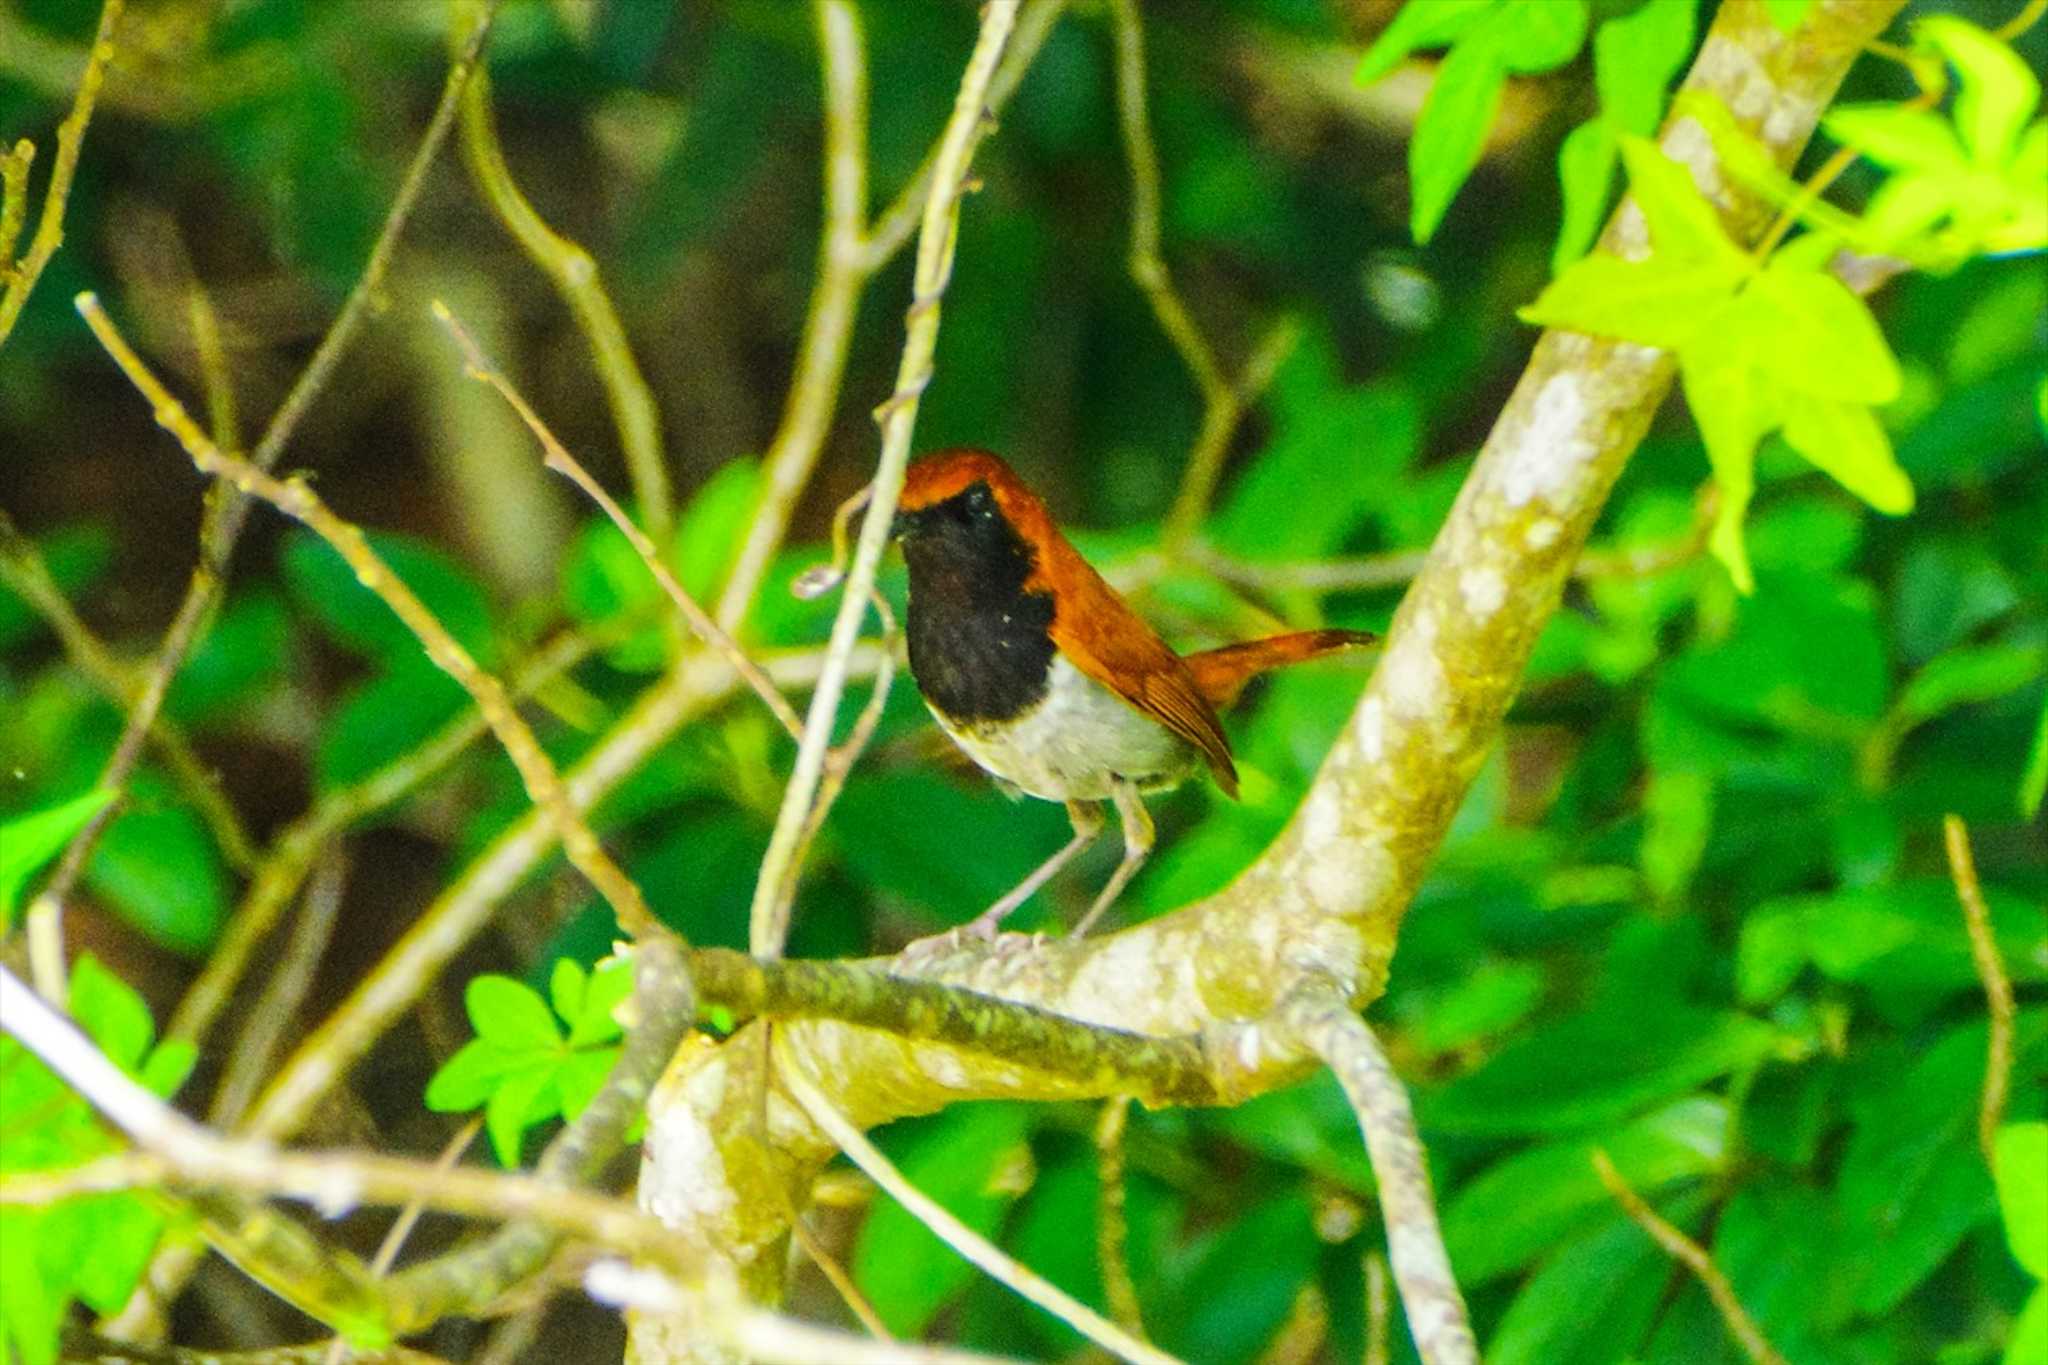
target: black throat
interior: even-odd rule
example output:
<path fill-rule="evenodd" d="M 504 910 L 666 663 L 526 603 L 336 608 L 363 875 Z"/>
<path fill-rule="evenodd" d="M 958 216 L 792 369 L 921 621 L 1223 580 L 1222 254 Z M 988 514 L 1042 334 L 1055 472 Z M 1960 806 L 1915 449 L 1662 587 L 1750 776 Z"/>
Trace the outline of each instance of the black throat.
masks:
<path fill-rule="evenodd" d="M 907 641 L 911 672 L 927 701 L 951 720 L 966 722 L 1010 719 L 1029 708 L 1045 696 L 1054 646 L 1048 632 L 1055 614 L 1051 594 L 1024 590 L 1037 561 L 1033 550 L 998 511 L 985 484 L 977 484 L 950 499 L 897 517 L 909 574 Z"/>

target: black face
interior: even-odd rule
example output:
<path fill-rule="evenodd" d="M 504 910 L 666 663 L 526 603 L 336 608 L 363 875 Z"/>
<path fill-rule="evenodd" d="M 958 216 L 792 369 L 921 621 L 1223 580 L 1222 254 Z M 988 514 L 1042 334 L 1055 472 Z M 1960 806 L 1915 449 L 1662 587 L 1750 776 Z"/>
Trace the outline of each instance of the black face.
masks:
<path fill-rule="evenodd" d="M 1055 612 L 1050 594 L 1024 590 L 1036 564 L 1033 550 L 1000 513 L 987 484 L 978 482 L 943 502 L 896 516 L 893 529 L 902 542 L 910 579 L 907 640 L 911 671 L 927 700 L 950 718 L 962 721 L 1008 719 L 1044 697 L 1053 648 L 1048 632 Z"/>

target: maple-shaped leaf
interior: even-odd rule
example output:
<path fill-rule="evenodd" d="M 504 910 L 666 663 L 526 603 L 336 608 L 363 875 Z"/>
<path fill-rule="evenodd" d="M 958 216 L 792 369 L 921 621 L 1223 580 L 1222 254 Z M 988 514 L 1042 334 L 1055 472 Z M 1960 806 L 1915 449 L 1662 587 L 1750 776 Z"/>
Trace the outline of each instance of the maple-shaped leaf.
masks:
<path fill-rule="evenodd" d="M 1823 122 L 1831 136 L 1892 173 L 1872 198 L 1862 221 L 1864 248 L 1950 266 L 1974 254 L 2034 250 L 2048 245 L 2048 119 L 2027 123 L 2040 103 L 2040 81 L 2013 49 L 1978 26 L 1951 16 L 1932 16 L 1915 29 L 1920 44 L 1938 53 L 1956 72 L 1958 88 L 1949 116 L 1904 104 L 1847 105 L 1830 112 Z"/>
<path fill-rule="evenodd" d="M 1687 170 L 1645 139 L 1628 137 L 1621 146 L 1636 201 L 1644 214 L 1653 250 L 1641 261 L 1596 254 L 1569 267 L 1520 315 L 1527 321 L 1645 344 L 1674 352 L 1685 394 L 1700 430 L 1720 494 L 1708 546 L 1745 593 L 1754 586 L 1741 531 L 1754 486 L 1756 446 L 1774 430 L 1811 463 L 1879 511 L 1900 515 L 1912 506 L 1912 490 L 1871 407 L 1894 400 L 1902 386 L 1898 364 L 1863 301 L 1825 270 L 1837 241 L 1814 232 L 1795 240 L 1762 265 L 1733 242 Z"/>

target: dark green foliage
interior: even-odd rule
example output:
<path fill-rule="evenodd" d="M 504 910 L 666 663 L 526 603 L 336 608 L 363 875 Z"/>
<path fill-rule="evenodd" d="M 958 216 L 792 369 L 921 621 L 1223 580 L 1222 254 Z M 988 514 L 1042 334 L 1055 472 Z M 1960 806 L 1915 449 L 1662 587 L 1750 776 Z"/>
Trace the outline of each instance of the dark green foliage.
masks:
<path fill-rule="evenodd" d="M 1908 76 L 1876 56 L 1858 65 L 1831 134 L 1873 153 L 1831 196 L 1856 222 L 1898 182 L 1943 210 L 1917 226 L 1923 265 L 1862 302 L 1824 283 L 1811 222 L 1768 262 L 1735 248 L 1647 138 L 1713 10 L 1681 0 L 1415 0 L 1381 36 L 1346 29 L 1370 4 L 1145 4 L 1168 263 L 1229 372 L 1283 319 L 1301 334 L 1234 445 L 1203 539 L 1249 566 L 1420 550 L 1434 537 L 1534 339 L 1516 312 L 1666 342 L 1688 359 L 1684 383 L 1623 475 L 1593 546 L 1607 568 L 1576 581 L 1539 645 L 1520 701 L 1407 920 L 1376 1023 L 1415 1092 L 1450 1247 L 1493 1361 L 1738 1362 L 1705 1294 L 1617 1210 L 1590 1163 L 1595 1149 L 1711 1252 L 1766 1335 L 1794 1364 L 2033 1361 L 2009 1343 L 2048 1338 L 2040 1148 L 2048 1063 L 2048 493 L 2040 257 L 1938 259 L 2001 245 L 2012 224 L 1973 224 L 1956 140 L 1996 191 L 2021 190 L 2039 114 L 2014 105 L 2009 67 L 1938 24 L 1929 40 L 1981 93 L 1907 118 Z M 76 326 L 68 291 L 96 287 L 203 418 L 171 250 L 150 233 L 169 220 L 229 326 L 244 427 L 255 431 L 355 274 L 444 71 L 435 6 L 228 4 L 201 55 L 279 55 L 270 74 L 173 118 L 113 107 L 93 122 L 61 252 L 0 359 L 0 495 L 88 623 L 128 660 L 152 650 L 192 561 L 201 485 Z M 540 210 L 599 260 L 662 411 L 682 511 L 668 563 L 711 602 L 752 513 L 802 321 L 818 226 L 817 71 L 804 5 L 509 2 L 492 49 L 495 98 L 511 165 Z M 1235 589 L 1196 565 L 1151 561 L 1202 409 L 1125 268 L 1128 201 L 1101 5 L 1074 5 L 978 158 L 918 445 L 986 443 L 1015 460 L 1098 565 L 1147 578 L 1138 605 L 1189 649 L 1287 626 L 1384 627 L 1399 590 Z M 522 709 L 564 767 L 586 756 L 668 664 L 667 606 L 619 535 L 557 483 L 515 478 L 539 568 L 522 584 L 492 577 L 437 452 L 471 436 L 428 429 L 446 345 L 408 345 L 432 291 L 472 287 L 497 307 L 496 359 L 598 477 L 628 501 L 603 398 L 562 306 L 477 202 L 451 148 L 436 167 L 377 316 L 287 452 L 478 659 L 503 674 L 560 629 L 590 629 L 603 647 Z M 1328 1076 L 1223 1112 L 1134 1114 L 1128 1139 L 1130 1262 L 1152 1336 L 1203 1363 L 1256 1361 L 1308 1286 L 1324 1295 L 1331 1361 L 1360 1356 L 1360 1254 L 1384 1240 L 1354 1119 Z M 468 703 L 328 549 L 259 508 L 213 619 L 166 703 L 261 840 L 306 808 L 410 753 Z M 614 1051 L 612 920 L 556 862 L 526 876 L 422 1018 L 353 1075 L 383 1131 L 438 1146 L 419 1109 L 485 1110 L 498 1159 L 584 1100 Z M 967 919 L 1068 837 L 1058 807 L 1006 799 L 943 752 L 903 679 L 812 855 L 796 906 L 793 956 L 860 956 Z M 730 700 L 661 747 L 597 807 L 595 827 L 662 916 L 700 944 L 738 946 L 793 746 L 758 706 Z M 989 1103 L 891 1125 L 882 1141 L 923 1187 L 1063 1287 L 1104 1308 L 1087 1112 Z M 1154 802 L 1161 847 L 1114 918 L 1159 914 L 1229 884 L 1289 819 L 1356 699 L 1371 661 L 1338 659 L 1273 678 L 1225 720 L 1244 775 L 1239 803 L 1202 786 Z M 31 609 L 0 593 L 0 902 L 26 901 L 112 750 L 121 721 Z M 414 795 L 353 823 L 344 928 L 312 998 L 324 1010 L 530 805 L 509 762 L 483 743 Z M 91 866 L 70 922 L 128 947 L 205 951 L 245 887 L 152 751 Z M 829 509 L 867 476 L 909 297 L 900 261 L 868 289 L 824 460 L 743 632 L 763 651 L 821 642 L 833 604 L 791 598 L 789 580 L 822 557 Z M 1079 1338 L 982 1279 L 881 1196 L 839 1249 L 891 1328 L 1055 1360 Z M 9 1244 L 35 1219 L 36 1276 L 0 1274 L 0 1316 L 27 1360 L 43 1360 L 65 1300 L 117 1308 L 163 1215 L 127 1196 L 1 1214 Z M 873 203 L 890 200 L 946 117 L 973 7 L 868 0 Z M 1997 1176 L 1977 1146 L 1986 1009 L 1939 841 L 1944 813 L 1967 820 L 2022 1013 Z M 85 1109 L 0 1040 L 8 1173 L 114 1149 Z M 115 1058 L 168 1092 L 188 1064 L 94 959 L 79 958 L 73 1003 Z M 1367 75 L 1449 49 L 1413 140 L 1333 97 L 1366 53 Z M 1626 160 L 1657 250 L 1627 269 L 1585 256 Z M 1054 932 L 1084 907 L 1116 858 L 1111 833 L 1012 922 Z M 0 71 L 0 145 L 49 134 L 62 104 L 11 66 Z M 1719 522 L 1718 560 L 1697 551 L 1696 493 L 1711 469 L 1754 493 Z M 81 43 L 78 6 L 32 0 L 24 23 Z M 1485 147 L 1504 89 L 1534 113 Z M 187 972 L 159 954 L 150 999 L 175 1000 Z M 169 68 L 142 57 L 120 80 L 138 100 Z M 468 452 L 531 475 L 534 449 Z M 2008 5 L 1920 5 L 2003 23 Z M 1796 27 L 1807 0 L 1768 0 L 1774 21 Z M 805 1311 L 833 1312 L 815 1281 L 797 1282 Z M 2017 46 L 2038 71 L 2042 29 Z"/>

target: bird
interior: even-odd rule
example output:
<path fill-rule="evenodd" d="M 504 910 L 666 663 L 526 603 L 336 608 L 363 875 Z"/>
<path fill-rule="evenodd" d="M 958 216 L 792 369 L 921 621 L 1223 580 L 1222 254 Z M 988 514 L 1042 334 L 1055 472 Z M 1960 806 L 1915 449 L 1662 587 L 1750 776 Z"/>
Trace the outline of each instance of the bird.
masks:
<path fill-rule="evenodd" d="M 889 531 L 906 558 L 909 588 L 905 633 L 910 673 L 936 723 L 966 755 L 1012 793 L 1065 804 L 1073 838 L 959 932 L 993 941 L 1000 923 L 1102 834 L 1107 801 L 1122 823 L 1123 859 L 1070 934 L 1081 937 L 1116 901 L 1153 849 L 1155 830 L 1142 797 L 1178 786 L 1205 768 L 1227 796 L 1238 796 L 1238 772 L 1218 717 L 1261 672 L 1376 642 L 1370 631 L 1322 629 L 1279 635 L 1181 656 L 1077 553 L 1043 503 L 1001 457 L 982 449 L 952 447 L 910 463 Z"/>

